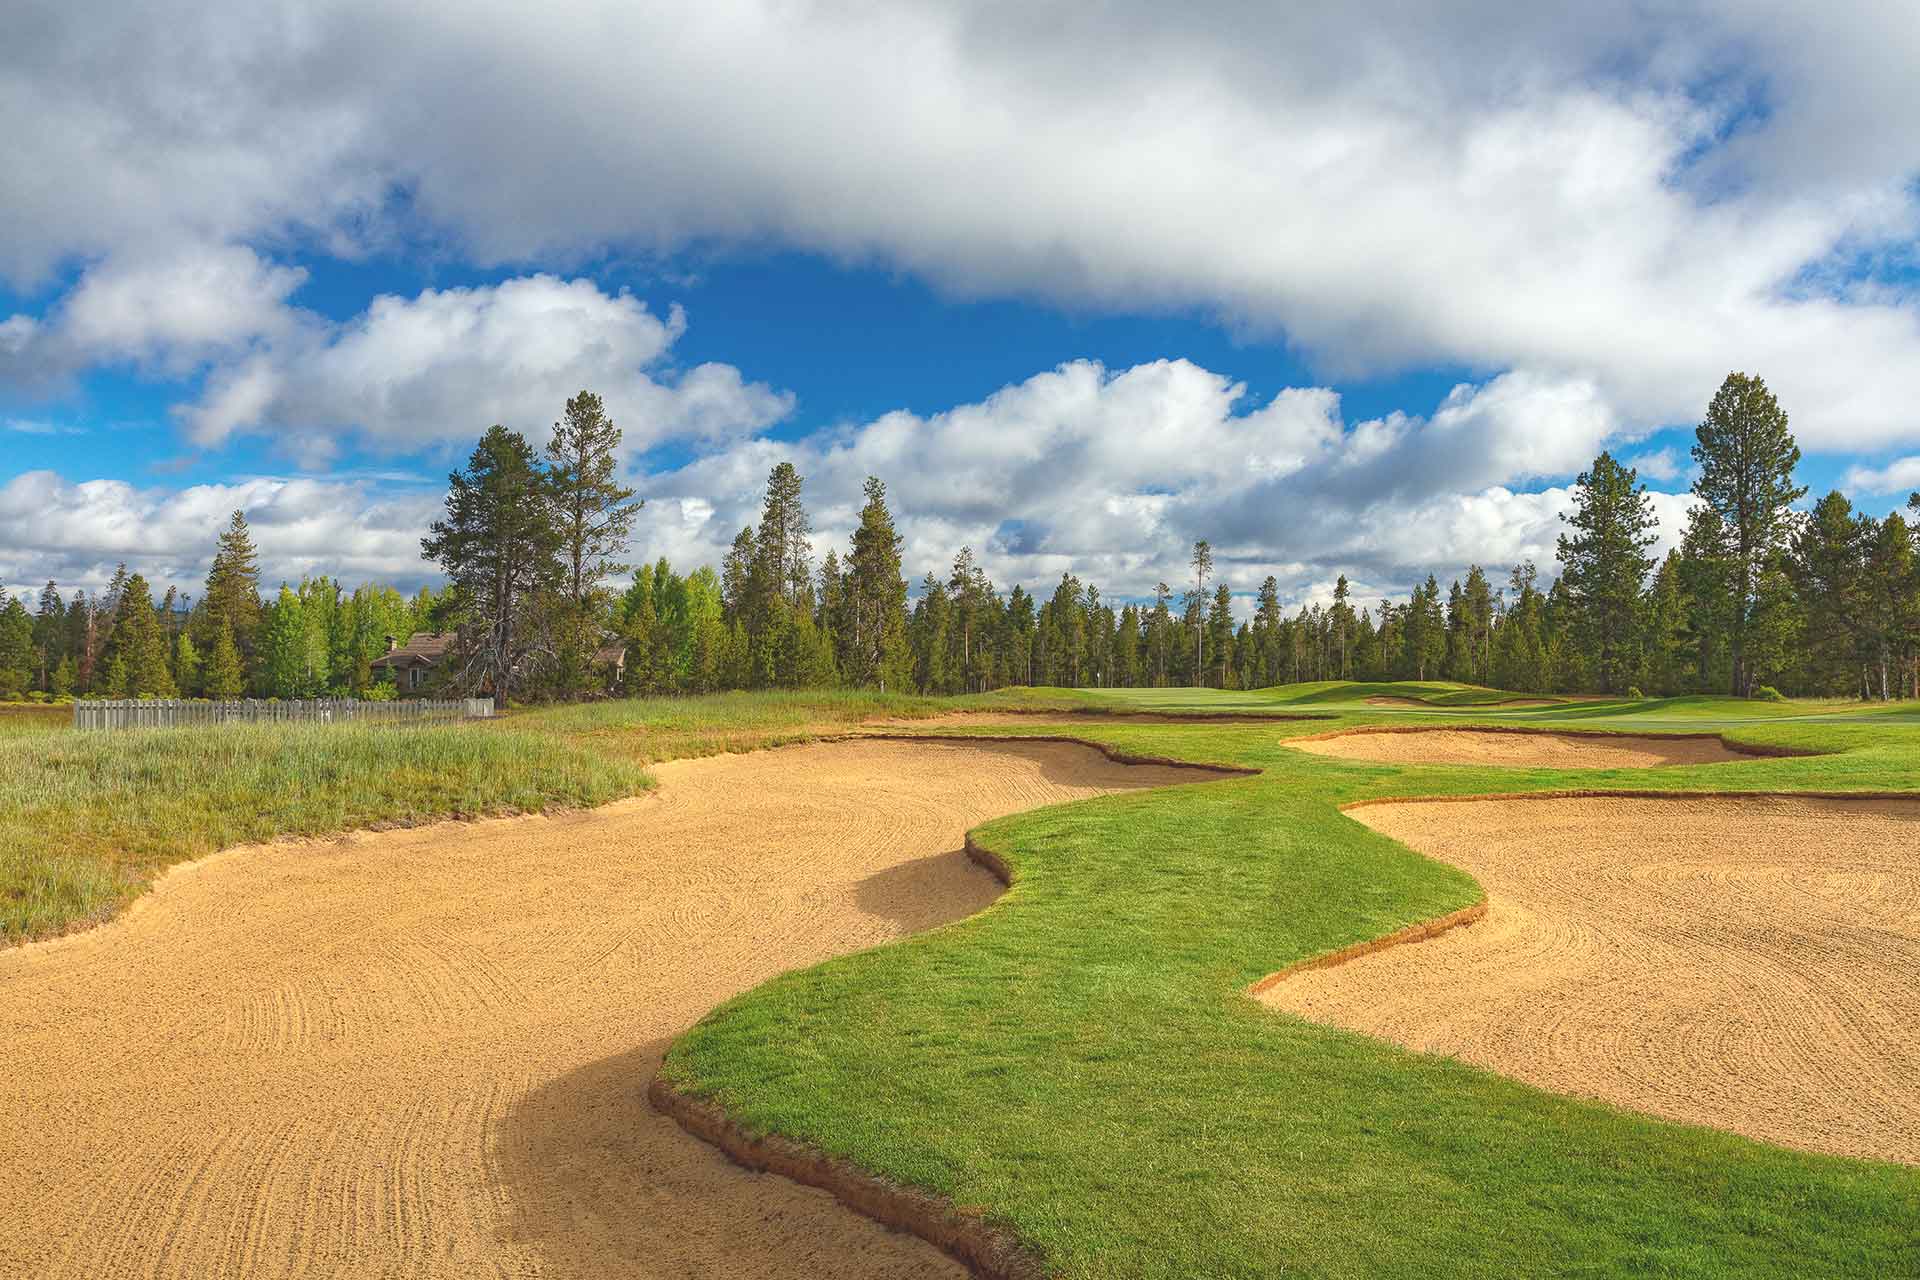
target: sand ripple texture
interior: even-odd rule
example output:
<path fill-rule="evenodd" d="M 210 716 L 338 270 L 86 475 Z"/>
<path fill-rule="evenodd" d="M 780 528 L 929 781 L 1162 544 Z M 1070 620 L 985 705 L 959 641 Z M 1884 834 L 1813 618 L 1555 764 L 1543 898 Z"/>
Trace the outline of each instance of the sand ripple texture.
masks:
<path fill-rule="evenodd" d="M 582 814 L 461 824 L 228 851 L 170 875 L 122 921 L 83 935 L 0 953 L 0 1277 L 128 1277 L 888 1277 L 962 1274 L 943 1254 L 845 1210 L 823 1193 L 738 1168 L 649 1109 L 644 1093 L 669 1040 L 723 999 L 782 972 L 965 916 L 991 903 L 1000 887 L 960 852 L 965 829 L 998 815 L 1116 790 L 1196 781 L 1193 771 L 1124 767 L 1072 744 L 950 745 L 859 740 L 664 765 L 657 794 Z"/>
<path fill-rule="evenodd" d="M 1353 731 L 1326 737 L 1293 740 L 1288 744 L 1306 752 L 1351 761 L 1399 764 L 1562 769 L 1615 769 L 1716 763 L 1752 759 L 1728 749 L 1717 738 L 1647 735 L 1565 734 L 1454 729 L 1384 730 Z"/>
<path fill-rule="evenodd" d="M 1481 923 L 1281 981 L 1260 997 L 1273 1007 L 1478 1064 L 1542 1087 L 1799 1148 L 1920 1164 L 1920 800 L 1595 798 L 1386 804 L 1357 809 L 1350 815 L 1424 853 L 1468 870 L 1487 888 L 1489 912 Z"/>

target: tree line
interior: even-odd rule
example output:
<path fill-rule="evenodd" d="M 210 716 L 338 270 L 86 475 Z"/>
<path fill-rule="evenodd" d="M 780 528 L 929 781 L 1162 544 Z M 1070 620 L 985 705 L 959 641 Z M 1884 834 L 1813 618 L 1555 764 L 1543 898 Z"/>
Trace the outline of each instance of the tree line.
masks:
<path fill-rule="evenodd" d="M 1328 602 L 1285 611 L 1271 575 L 1255 589 L 1252 616 L 1236 620 L 1231 585 L 1216 575 L 1210 543 L 1196 542 L 1185 582 L 1157 585 L 1152 601 L 1113 600 L 1069 571 L 1043 595 L 1016 584 L 1002 593 L 966 546 L 945 569 L 926 572 L 910 603 L 899 535 L 883 481 L 871 476 L 850 543 L 816 561 L 802 475 L 787 461 L 770 472 L 758 523 L 741 528 L 720 565 L 678 571 L 664 559 L 625 565 L 638 499 L 616 480 L 620 432 L 590 391 L 571 398 L 543 451 L 501 425 L 489 429 L 449 485 L 445 513 L 421 544 L 448 584 L 407 599 L 391 588 L 364 586 L 350 593 L 323 576 L 260 599 L 256 555 L 241 512 L 221 535 L 203 596 L 188 609 L 171 592 L 156 605 L 143 578 L 121 572 L 105 594 L 62 600 L 49 582 L 37 616 L 13 599 L 0 614 L 0 697 L 24 691 L 125 696 L 391 696 L 370 666 L 388 637 L 435 630 L 454 639 L 435 681 L 443 690 L 540 699 L 838 686 L 962 694 L 1010 685 L 1259 687 L 1310 680 L 1452 679 L 1526 692 L 1764 693 L 1920 697 L 1920 493 L 1910 501 L 1917 519 L 1859 514 L 1837 490 L 1799 512 L 1798 453 L 1785 414 L 1759 378 L 1730 374 L 1695 433 L 1696 502 L 1677 550 L 1655 563 L 1656 517 L 1636 472 L 1604 452 L 1577 479 L 1551 586 L 1530 562 L 1513 567 L 1498 586 L 1476 565 L 1444 591 L 1431 575 L 1406 600 L 1359 608 L 1343 575 Z"/>

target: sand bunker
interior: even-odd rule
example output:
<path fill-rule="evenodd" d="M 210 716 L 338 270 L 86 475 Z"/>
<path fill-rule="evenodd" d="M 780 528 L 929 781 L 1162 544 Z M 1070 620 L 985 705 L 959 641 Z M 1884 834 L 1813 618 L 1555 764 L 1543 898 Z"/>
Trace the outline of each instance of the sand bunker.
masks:
<path fill-rule="evenodd" d="M 1295 739 L 1289 744 L 1303 751 L 1346 760 L 1411 765 L 1462 765 L 1518 768 L 1607 769 L 1719 763 L 1751 758 L 1729 750 L 1718 738 L 1597 734 L 1568 734 L 1457 729 L 1382 729 L 1357 731 L 1319 738 Z"/>
<path fill-rule="evenodd" d="M 0 1276 L 402 1276 L 960 1276 L 960 1268 L 919 1239 L 889 1232 L 814 1190 L 741 1170 L 649 1108 L 644 1095 L 669 1040 L 720 1001 L 779 973 L 965 916 L 992 902 L 1000 886 L 961 853 L 963 831 L 993 816 L 1121 789 L 1195 781 L 1193 770 L 1119 766 L 1083 746 L 858 741 L 662 765 L 658 794 L 583 814 L 464 824 L 232 851 L 172 875 L 116 925 L 0 954 Z"/>
<path fill-rule="evenodd" d="M 1411 697 L 1378 695 L 1365 698 L 1366 705 L 1375 706 L 1412 708 L 1426 710 L 1446 710 L 1469 711 L 1496 708 L 1518 708 L 1562 705 L 1558 699 L 1519 697 L 1475 704 L 1463 704 L 1455 706 L 1434 703 Z"/>
<path fill-rule="evenodd" d="M 1489 892 L 1483 922 L 1326 969 L 1289 975 L 1259 997 L 1275 1008 L 1387 1038 L 1419 1051 L 1454 1055 L 1540 1086 L 1790 1146 L 1920 1164 L 1920 827 L 1920 800 L 1722 799 L 1649 800 L 1604 798 L 1387 804 L 1356 809 L 1352 816 L 1424 853 L 1468 869 Z"/>
<path fill-rule="evenodd" d="M 1045 712 L 1039 711 L 996 711 L 992 712 L 955 712 L 928 718 L 893 718 L 870 721 L 869 726 L 890 729 L 946 729 L 958 727 L 1017 726 L 1031 728 L 1046 725 L 1152 724 L 1157 725 L 1257 725 L 1334 719 L 1331 714 L 1226 714 L 1141 712 L 1111 713 L 1076 711 Z"/>

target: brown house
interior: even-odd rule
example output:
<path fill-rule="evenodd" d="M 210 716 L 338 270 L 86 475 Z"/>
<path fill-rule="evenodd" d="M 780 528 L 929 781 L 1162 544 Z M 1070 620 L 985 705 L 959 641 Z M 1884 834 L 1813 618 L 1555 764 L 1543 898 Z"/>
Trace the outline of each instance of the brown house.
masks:
<path fill-rule="evenodd" d="M 452 648 L 454 637 L 449 634 L 419 632 L 412 635 L 403 646 L 393 636 L 387 637 L 388 652 L 370 663 L 370 668 L 392 670 L 398 690 L 406 692 L 420 691 L 432 685 L 436 668 L 446 657 Z M 602 646 L 595 653 L 595 664 L 606 672 L 607 683 L 609 690 L 617 690 L 624 675 L 626 645 L 613 639 Z"/>
<path fill-rule="evenodd" d="M 443 660 L 451 648 L 454 639 L 451 635 L 422 632 L 413 634 L 404 645 L 398 644 L 393 636 L 386 637 L 389 651 L 369 664 L 372 669 L 387 669 L 393 672 L 397 689 L 410 692 L 421 690 L 431 683 L 435 666 Z"/>

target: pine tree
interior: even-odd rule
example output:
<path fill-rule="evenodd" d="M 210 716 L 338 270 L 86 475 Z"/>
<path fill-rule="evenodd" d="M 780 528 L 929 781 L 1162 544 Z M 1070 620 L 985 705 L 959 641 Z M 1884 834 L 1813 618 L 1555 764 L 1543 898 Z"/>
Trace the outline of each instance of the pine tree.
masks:
<path fill-rule="evenodd" d="M 910 669 L 911 658 L 906 639 L 906 583 L 901 574 L 901 539 L 886 501 L 884 483 L 870 475 L 863 486 L 866 499 L 845 565 L 845 584 L 851 634 L 846 643 L 851 662 L 841 676 L 851 686 L 905 689 L 903 673 Z"/>
<path fill-rule="evenodd" d="M 1680 583 L 1688 608 L 1687 628 L 1693 652 L 1693 691 L 1704 692 L 1727 685 L 1731 665 L 1729 642 L 1735 609 L 1734 574 L 1727 549 L 1726 527 L 1712 507 L 1702 503 L 1692 509 L 1680 549 Z"/>
<path fill-rule="evenodd" d="M 1811 689 L 1823 693 L 1862 691 L 1859 663 L 1869 595 L 1864 575 L 1870 522 L 1855 514 L 1850 501 L 1836 489 L 1817 502 L 1809 516 L 1794 532 L 1789 543 L 1789 569 L 1806 614 L 1806 667 Z"/>
<path fill-rule="evenodd" d="M 791 462 L 782 461 L 769 474 L 760 527 L 756 539 L 757 554 L 753 567 L 753 607 L 749 612 L 749 631 L 757 618 L 763 625 L 777 604 L 796 605 L 807 599 L 811 591 L 810 522 L 801 499 L 803 480 Z"/>
<path fill-rule="evenodd" d="M 1645 553 L 1655 542 L 1656 521 L 1645 486 L 1638 484 L 1636 470 L 1621 466 L 1604 450 L 1576 481 L 1573 513 L 1563 518 L 1575 533 L 1558 537 L 1558 555 L 1572 605 L 1571 629 L 1592 661 L 1601 692 L 1624 692 L 1635 666 L 1632 646 L 1643 584 L 1654 560 Z"/>
<path fill-rule="evenodd" d="M 628 572 L 629 566 L 616 561 L 626 550 L 633 520 L 644 503 L 631 501 L 635 491 L 616 482 L 616 470 L 622 431 L 606 416 L 600 396 L 584 390 L 566 402 L 563 418 L 555 424 L 545 454 L 566 577 L 566 593 L 576 607 L 584 607 L 593 588 L 602 580 Z"/>
<path fill-rule="evenodd" d="M 18 598 L 9 598 L 0 590 L 0 598 L 5 600 L 4 608 L 0 608 L 0 701 L 14 701 L 23 699 L 34 680 L 34 620 Z"/>
<path fill-rule="evenodd" d="M 1227 678 L 1234 654 L 1234 635 L 1230 588 L 1224 581 L 1217 585 L 1209 613 L 1207 623 L 1214 652 L 1214 667 L 1219 687 L 1223 689 L 1229 687 Z"/>
<path fill-rule="evenodd" d="M 1920 600 L 1916 600 L 1916 584 L 1920 582 L 1920 552 L 1916 552 L 1913 535 L 1902 515 L 1893 511 L 1866 534 L 1863 560 L 1864 630 L 1865 647 L 1872 662 L 1869 675 L 1877 675 L 1880 699 L 1889 700 L 1900 696 L 1900 688 L 1920 624 Z"/>
<path fill-rule="evenodd" d="M 209 648 L 222 627 L 231 633 L 244 667 L 251 659 L 255 635 L 264 614 L 259 594 L 258 557 L 243 510 L 233 512 L 228 528 L 220 534 L 202 598 L 202 632 L 195 640 L 203 649 Z"/>
<path fill-rule="evenodd" d="M 1186 600 L 1189 623 L 1193 630 L 1194 657 L 1191 683 L 1197 686 L 1204 681 L 1205 662 L 1203 650 L 1205 631 L 1200 622 L 1200 614 L 1206 602 L 1205 584 L 1213 569 L 1213 559 L 1210 544 L 1207 540 L 1198 540 L 1194 545 L 1190 563 L 1195 575 L 1195 585 Z"/>
<path fill-rule="evenodd" d="M 1692 489 L 1720 519 L 1726 530 L 1725 554 L 1731 573 L 1731 691 L 1738 696 L 1748 693 L 1753 682 L 1746 653 L 1748 622 L 1756 601 L 1758 579 L 1789 533 L 1789 507 L 1807 492 L 1792 481 L 1801 454 L 1788 427 L 1788 418 L 1761 379 L 1741 373 L 1728 374 L 1698 428 L 1691 456 L 1701 469 Z"/>
<path fill-rule="evenodd" d="M 53 581 L 49 580 L 39 596 L 38 612 L 34 620 L 32 640 L 37 667 L 36 678 L 41 688 L 50 690 L 51 674 L 64 657 L 66 631 L 65 624 L 66 607 Z"/>
<path fill-rule="evenodd" d="M 110 644 L 113 675 L 110 680 L 117 696 L 170 698 L 177 695 L 168 663 L 168 646 L 159 624 L 148 584 L 141 574 L 132 574 L 123 586 Z"/>
<path fill-rule="evenodd" d="M 450 474 L 445 517 L 434 522 L 421 547 L 424 556 L 441 564 L 454 590 L 457 610 L 468 619 L 459 631 L 447 683 L 461 691 L 491 690 L 503 703 L 530 685 L 536 674 L 534 610 L 543 594 L 563 582 L 560 532 L 554 518 L 548 485 L 538 470 L 532 449 L 519 434 L 497 425 L 486 431 L 464 470 Z"/>

